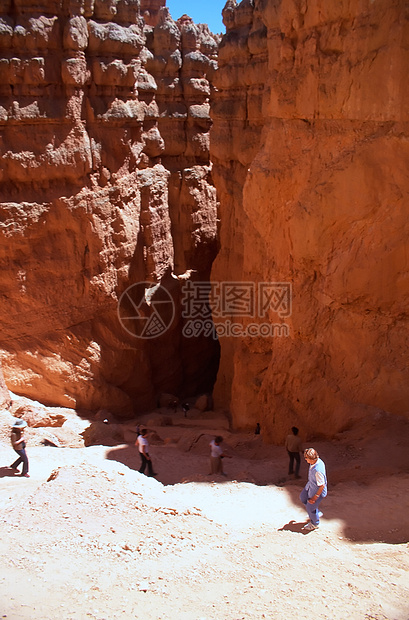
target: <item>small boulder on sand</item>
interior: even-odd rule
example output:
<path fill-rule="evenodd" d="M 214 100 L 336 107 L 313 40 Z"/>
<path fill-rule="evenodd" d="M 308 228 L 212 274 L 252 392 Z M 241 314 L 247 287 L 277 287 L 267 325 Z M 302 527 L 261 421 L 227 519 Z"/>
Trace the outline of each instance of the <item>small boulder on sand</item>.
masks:
<path fill-rule="evenodd" d="M 15 409 L 13 413 L 15 417 L 25 420 L 29 426 L 33 428 L 46 427 L 62 427 L 67 418 L 64 414 L 48 409 L 25 404 Z"/>

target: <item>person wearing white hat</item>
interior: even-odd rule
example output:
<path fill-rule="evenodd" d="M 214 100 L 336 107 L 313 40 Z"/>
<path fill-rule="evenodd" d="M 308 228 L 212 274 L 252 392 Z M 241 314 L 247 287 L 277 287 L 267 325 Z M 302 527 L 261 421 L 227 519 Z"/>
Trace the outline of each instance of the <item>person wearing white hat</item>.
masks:
<path fill-rule="evenodd" d="M 28 425 L 25 421 L 21 419 L 17 419 L 13 425 L 11 433 L 11 440 L 12 446 L 14 450 L 20 457 L 10 466 L 10 468 L 18 471 L 18 467 L 22 462 L 23 466 L 21 476 L 24 477 L 29 477 L 28 471 L 29 469 L 29 463 L 25 448 L 26 448 L 26 444 L 24 436 L 24 428 Z"/>

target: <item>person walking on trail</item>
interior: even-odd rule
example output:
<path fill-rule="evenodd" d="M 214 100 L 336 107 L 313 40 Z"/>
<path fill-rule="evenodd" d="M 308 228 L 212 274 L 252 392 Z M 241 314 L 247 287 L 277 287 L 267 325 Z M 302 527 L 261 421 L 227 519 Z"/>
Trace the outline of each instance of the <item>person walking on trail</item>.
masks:
<path fill-rule="evenodd" d="M 293 425 L 291 434 L 287 435 L 285 442 L 285 447 L 288 453 L 289 457 L 289 467 L 288 474 L 291 475 L 294 473 L 294 461 L 295 463 L 295 478 L 300 478 L 299 472 L 301 459 L 300 458 L 300 453 L 302 450 L 302 444 L 301 440 L 298 435 L 299 429 Z"/>
<path fill-rule="evenodd" d="M 28 472 L 29 470 L 29 463 L 28 458 L 26 452 L 26 444 L 24 434 L 24 428 L 27 427 L 27 423 L 21 419 L 17 419 L 12 428 L 11 435 L 11 440 L 12 446 L 14 450 L 18 455 L 18 459 L 9 467 L 18 472 L 18 467 L 21 463 L 23 464 L 21 476 L 24 477 L 30 477 Z"/>
<path fill-rule="evenodd" d="M 148 476 L 152 477 L 157 474 L 153 471 L 152 461 L 149 452 L 149 445 L 148 441 L 146 437 L 147 433 L 147 429 L 142 429 L 136 441 L 135 445 L 138 445 L 140 455 L 141 459 L 141 466 L 138 473 L 144 473 L 147 465 L 148 469 Z"/>
<path fill-rule="evenodd" d="M 210 475 L 215 474 L 220 474 L 226 477 L 226 475 L 223 471 L 223 466 L 222 459 L 226 457 L 227 459 L 232 457 L 229 455 L 225 454 L 221 446 L 223 439 L 221 436 L 216 436 L 209 444 L 211 449 L 210 456 Z"/>
<path fill-rule="evenodd" d="M 327 495 L 327 483 L 326 468 L 324 462 L 320 459 L 317 451 L 313 448 L 309 448 L 304 451 L 304 457 L 309 465 L 308 481 L 300 495 L 300 499 L 307 511 L 309 517 L 309 521 L 303 528 L 303 530 L 310 531 L 318 528 L 322 514 L 319 509 L 321 502 Z"/>

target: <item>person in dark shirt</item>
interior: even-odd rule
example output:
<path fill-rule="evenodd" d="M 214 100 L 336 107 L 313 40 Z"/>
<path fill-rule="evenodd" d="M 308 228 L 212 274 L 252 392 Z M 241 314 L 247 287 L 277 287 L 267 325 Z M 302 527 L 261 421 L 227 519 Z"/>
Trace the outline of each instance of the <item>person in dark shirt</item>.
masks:
<path fill-rule="evenodd" d="M 300 468 L 300 453 L 302 450 L 302 444 L 301 440 L 298 435 L 299 429 L 295 425 L 292 429 L 292 434 L 287 435 L 285 442 L 285 447 L 287 450 L 289 457 L 289 475 L 292 475 L 294 471 L 294 460 L 296 464 L 295 467 L 295 478 L 300 478 L 299 472 Z"/>

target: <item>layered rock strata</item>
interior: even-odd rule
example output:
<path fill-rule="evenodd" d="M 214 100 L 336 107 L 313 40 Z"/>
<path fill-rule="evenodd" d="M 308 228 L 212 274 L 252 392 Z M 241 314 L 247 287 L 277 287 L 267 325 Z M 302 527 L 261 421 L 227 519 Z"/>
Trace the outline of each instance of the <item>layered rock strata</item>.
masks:
<path fill-rule="evenodd" d="M 160 391 L 183 394 L 212 389 L 219 353 L 213 339 L 190 340 L 182 338 L 180 313 L 182 274 L 187 271 L 199 280 L 207 280 L 217 249 L 217 204 L 209 155 L 209 113 L 210 79 L 216 67 L 217 41 L 205 26 L 196 26 L 188 17 L 174 23 L 163 0 L 66 0 L 58 1 L 2 0 L 0 7 L 0 123 L 1 127 L 0 282 L 0 311 L 3 321 L 0 346 L 5 377 L 11 390 L 48 404 L 93 410 L 105 407 L 124 415 L 154 405 Z M 118 301 L 129 286 L 142 281 L 162 285 L 169 293 L 177 319 L 159 339 L 140 338 L 133 326 L 125 330 L 118 314 Z"/>
<path fill-rule="evenodd" d="M 259 283 L 277 283 L 277 290 L 292 292 L 292 307 L 277 293 L 255 310 L 256 316 L 239 316 L 232 311 L 215 319 L 222 324 L 228 319 L 246 330 L 251 322 L 282 326 L 268 336 L 225 337 L 221 342 L 221 362 L 215 393 L 216 402 L 231 410 L 235 426 L 245 428 L 260 422 L 265 437 L 279 443 L 294 423 L 308 436 L 333 435 L 361 416 L 382 411 L 408 416 L 409 368 L 407 363 L 409 286 L 407 241 L 409 233 L 408 192 L 409 145 L 408 120 L 409 17 L 407 3 L 397 0 L 331 2 L 318 0 L 287 1 L 227 0 L 223 18 L 227 30 L 220 47 L 211 136 L 211 155 L 221 208 L 221 249 L 212 272 L 213 281 L 255 283 L 255 295 L 260 294 Z"/>

